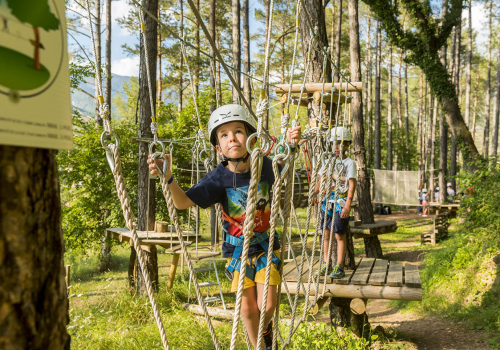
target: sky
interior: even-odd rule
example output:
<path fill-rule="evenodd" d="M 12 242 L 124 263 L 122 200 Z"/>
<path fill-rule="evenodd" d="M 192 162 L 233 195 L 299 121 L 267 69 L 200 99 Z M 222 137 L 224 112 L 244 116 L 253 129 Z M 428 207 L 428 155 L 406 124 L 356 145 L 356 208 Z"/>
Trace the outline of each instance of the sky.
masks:
<path fill-rule="evenodd" d="M 130 9 L 136 5 L 129 4 L 127 0 L 114 0 L 112 3 L 112 73 L 124 76 L 137 76 L 139 69 L 139 55 L 130 57 L 125 54 L 121 46 L 126 43 L 130 46 L 139 43 L 139 38 L 138 33 L 130 33 L 118 24 L 117 19 L 126 16 Z M 478 31 L 477 44 L 484 53 L 486 49 L 487 31 L 487 11 L 483 3 L 476 3 L 473 7 L 472 14 L 474 30 Z M 262 24 L 256 21 L 254 16 L 255 8 L 265 9 L 255 0 L 250 0 L 250 29 L 251 35 L 262 29 Z M 91 40 L 82 35 L 72 33 L 75 37 L 91 57 Z M 82 9 L 74 0 L 71 0 L 70 7 L 73 11 L 67 11 L 67 15 L 78 16 L 74 11 L 84 15 L 86 19 L 86 10 Z M 68 44 L 71 52 L 79 48 L 71 37 L 68 37 Z M 257 48 L 257 42 L 251 41 L 251 52 L 256 52 Z M 82 26 L 88 28 L 88 20 L 82 20 Z M 78 0 L 79 4 L 86 5 L 85 0 Z M 78 29 L 83 32 L 87 33 L 89 32 L 83 28 Z M 104 15 L 105 11 L 103 6 L 102 14 L 104 23 Z M 463 16 L 467 17 L 467 12 L 464 10 Z M 461 30 L 466 30 L 466 27 Z"/>

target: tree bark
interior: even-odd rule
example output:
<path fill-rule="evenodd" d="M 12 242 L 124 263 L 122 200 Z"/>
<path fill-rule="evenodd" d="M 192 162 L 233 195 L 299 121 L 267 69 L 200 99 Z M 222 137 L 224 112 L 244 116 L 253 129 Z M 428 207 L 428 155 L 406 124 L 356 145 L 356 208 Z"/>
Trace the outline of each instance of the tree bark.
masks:
<path fill-rule="evenodd" d="M 159 23 L 158 24 L 157 32 L 158 34 L 157 45 L 158 63 L 158 67 L 157 90 L 157 109 L 161 106 L 162 100 L 162 89 L 163 91 L 162 84 L 162 48 L 161 27 Z M 157 17 L 160 21 L 161 17 L 161 12 L 160 3 L 158 6 L 157 15 Z M 106 1 L 110 1 L 112 0 L 108 0 Z"/>
<path fill-rule="evenodd" d="M 500 110 L 500 44 L 497 49 L 497 67 L 495 85 L 494 110 L 493 108 L 493 127 L 492 144 L 492 148 L 491 155 L 495 156 L 497 155 L 498 145 L 499 122 Z M 500 33 L 500 20 L 498 24 L 498 29 L 497 33 Z M 499 16 L 500 19 L 500 13 Z"/>
<path fill-rule="evenodd" d="M 179 57 L 179 80 L 178 101 L 178 112 L 182 112 L 183 96 L 183 54 L 181 50 Z M 183 9 L 183 0 L 179 0 L 180 10 L 180 23 L 179 27 L 180 35 L 182 38 L 184 34 L 184 28 L 183 24 L 184 20 Z"/>
<path fill-rule="evenodd" d="M 243 57 L 244 55 L 243 72 L 247 75 L 243 75 L 243 93 L 247 101 L 252 105 L 251 92 L 251 88 L 249 75 L 250 75 L 251 58 L 250 51 L 250 44 L 249 21 L 249 0 L 242 0 L 243 24 Z"/>
<path fill-rule="evenodd" d="M 447 136 L 448 138 L 448 130 L 443 117 L 442 113 L 440 113 L 439 123 L 440 137 L 440 147 L 439 170 L 439 188 L 440 186 L 439 195 L 439 202 L 444 203 L 446 199 L 447 195 L 446 177 L 447 169 L 447 159 L 448 141 Z"/>
<path fill-rule="evenodd" d="M 357 220 L 361 220 L 365 224 L 369 224 L 374 222 L 373 211 L 370 194 L 370 186 L 369 175 L 366 165 L 366 150 L 364 142 L 364 134 L 362 93 L 352 93 L 353 98 L 351 103 L 352 113 L 353 154 L 358 168 L 358 179 L 356 189 L 358 195 L 359 207 Z M 349 34 L 350 46 L 349 50 L 350 64 L 350 73 L 352 81 L 362 81 L 361 71 L 359 33 L 358 8 L 358 0 L 349 0 Z"/>
<path fill-rule="evenodd" d="M 475 138 L 476 119 L 477 113 L 477 103 L 479 84 L 479 68 L 476 73 L 476 81 L 474 93 L 474 97 L 473 116 L 471 132 L 473 134 L 471 135 L 474 140 Z"/>
<path fill-rule="evenodd" d="M 429 178 L 430 190 L 434 191 L 435 186 L 435 159 L 436 135 L 437 113 L 438 100 L 435 97 L 431 99 L 433 103 L 432 116 L 431 130 L 430 139 L 431 140 L 430 149 Z"/>
<path fill-rule="evenodd" d="M 418 128 L 417 126 L 418 131 L 417 135 L 418 139 L 418 160 L 419 182 L 419 189 L 423 189 L 422 188 L 424 181 L 422 174 L 423 170 L 423 139 L 424 131 L 423 133 L 424 128 L 423 111 L 423 73 L 424 72 L 420 71 L 419 88 L 419 100 L 418 123 Z"/>
<path fill-rule="evenodd" d="M 485 103 L 485 109 L 486 107 L 485 116 L 484 134 L 483 149 L 483 153 L 484 157 L 489 157 L 489 146 L 490 120 L 491 98 L 491 54 L 492 20 L 492 10 L 493 2 L 494 1 L 490 0 L 489 19 L 489 26 L 488 45 L 487 68 L 487 75 Z"/>
<path fill-rule="evenodd" d="M 472 51 L 472 39 L 473 41 L 472 34 L 472 0 L 468 0 L 468 30 L 467 51 L 466 74 L 466 82 L 465 105 L 465 113 L 464 120 L 465 124 L 469 127 L 470 123 L 470 106 L 471 84 L 471 73 Z"/>
<path fill-rule="evenodd" d="M 337 66 L 340 67 L 341 65 L 340 61 L 341 53 L 341 38 L 342 16 L 342 0 L 337 0 L 337 16 L 335 36 L 335 61 L 337 62 Z M 335 82 L 339 82 L 340 74 L 339 69 L 336 69 L 335 72 L 334 76 Z M 332 6 L 334 7 L 335 5 L 333 2 Z"/>
<path fill-rule="evenodd" d="M 100 0 L 94 0 L 95 10 L 96 11 L 94 20 L 95 24 L 94 34 L 94 38 L 96 50 L 96 54 L 95 61 L 97 65 L 98 71 L 98 76 L 95 81 L 95 97 L 96 95 L 95 104 L 95 123 L 99 126 L 103 126 L 103 122 L 99 112 L 99 102 L 97 97 L 99 93 L 97 83 L 97 79 L 102 83 L 102 79 L 100 71 L 101 67 L 101 29 L 100 31 L 101 23 L 101 17 L 100 4 L 101 6 Z"/>
<path fill-rule="evenodd" d="M 399 64 L 398 85 L 398 94 L 397 105 L 398 123 L 398 127 L 402 129 L 402 78 L 401 80 L 402 74 L 403 53 L 402 49 L 400 49 L 399 56 Z"/>
<path fill-rule="evenodd" d="M 367 61 L 366 65 L 367 69 L 365 82 L 366 86 L 365 89 L 366 93 L 367 129 L 367 146 L 368 150 L 366 156 L 366 165 L 370 167 L 371 161 L 371 143 L 372 137 L 371 133 L 372 99 L 372 74 L 371 51 L 371 18 L 368 16 L 367 35 L 366 47 L 367 55 Z"/>
<path fill-rule="evenodd" d="M 381 96 L 380 83 L 381 47 L 381 26 L 380 21 L 377 21 L 376 51 L 376 66 L 375 89 L 375 102 L 374 125 L 374 169 L 381 169 L 381 113 L 380 100 Z"/>
<path fill-rule="evenodd" d="M 393 65 L 392 58 L 393 54 L 392 46 L 389 46 L 389 59 L 388 82 L 388 94 L 387 101 L 388 99 L 387 110 L 387 126 L 388 134 L 387 157 L 388 157 L 387 164 L 387 170 L 393 170 L 393 145 L 392 122 L 392 71 Z M 419 127 L 420 129 L 421 107 L 421 99 L 420 99 L 419 122 Z"/>
<path fill-rule="evenodd" d="M 69 322 L 67 290 L 63 259 L 64 243 L 62 230 L 60 192 L 55 150 L 7 146 L 0 145 L 0 266 L 0 349 L 70 350 L 70 337 L 66 328 Z"/>
<path fill-rule="evenodd" d="M 197 18 L 196 17 L 195 23 L 196 27 L 195 34 L 196 58 L 194 68 L 193 70 L 194 96 L 198 97 L 199 88 L 200 72 L 200 67 L 201 63 L 200 56 L 200 24 Z M 196 7 L 199 12 L 200 10 L 200 0 L 196 0 Z"/>
<path fill-rule="evenodd" d="M 409 127 L 409 108 L 408 85 L 408 66 L 406 62 L 405 62 L 404 66 L 405 80 L 404 84 L 405 98 L 405 141 L 406 145 L 410 145 L 409 134 L 410 134 Z M 410 162 L 411 164 L 410 155 L 410 147 L 405 147 L 405 168 L 406 170 L 410 170 Z"/>
<path fill-rule="evenodd" d="M 155 179 L 149 179 L 149 172 L 147 161 L 149 151 L 147 143 L 139 143 L 138 180 L 138 207 L 137 230 L 141 231 L 150 230 L 154 231 L 155 215 Z M 146 267 L 142 266 L 137 261 L 136 282 L 137 294 L 142 295 L 146 290 L 145 282 L 141 274 L 140 269 L 147 268 L 154 288 L 157 290 L 158 286 L 158 271 L 156 246 L 147 246 L 151 248 L 142 247 L 148 262 Z M 157 57 L 157 24 L 150 16 L 145 16 L 145 39 L 147 43 L 149 61 L 148 63 L 151 77 L 156 77 Z M 141 96 L 140 110 L 139 137 L 153 138 L 150 128 L 151 118 L 151 103 L 149 99 L 149 93 L 143 93 Z M 157 13 L 158 0 L 144 0 L 144 7 L 152 13 Z M 141 48 L 140 64 L 141 76 L 146 77 L 147 73 L 144 49 L 146 45 Z M 156 84 L 151 84 L 151 90 L 153 108 L 156 108 Z M 141 79 L 140 86 L 141 90 L 147 92 L 148 88 L 147 78 Z"/>
<path fill-rule="evenodd" d="M 232 0 L 232 49 L 233 65 L 236 70 L 233 71 L 233 75 L 239 88 L 241 85 L 241 75 L 239 71 L 241 70 L 241 57 L 240 34 L 240 7 L 239 0 Z M 239 96 L 236 88 L 233 85 L 232 90 L 232 97 L 233 103 L 237 104 L 239 100 Z"/>
<path fill-rule="evenodd" d="M 112 106 L 111 101 L 112 92 L 111 81 L 112 77 L 111 72 L 111 31 L 112 27 L 111 12 L 111 0 L 106 0 L 106 73 L 104 95 L 105 93 L 104 99 L 108 106 L 110 111 Z M 109 269 L 110 258 L 111 248 L 110 237 L 109 239 L 104 231 L 101 236 L 101 247 L 99 267 L 99 271 L 103 272 Z"/>

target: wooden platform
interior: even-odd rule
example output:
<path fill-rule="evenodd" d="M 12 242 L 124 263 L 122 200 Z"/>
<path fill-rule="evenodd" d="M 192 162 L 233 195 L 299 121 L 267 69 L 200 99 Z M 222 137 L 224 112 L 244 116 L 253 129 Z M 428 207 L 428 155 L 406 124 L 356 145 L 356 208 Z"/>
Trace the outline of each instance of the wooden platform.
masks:
<path fill-rule="evenodd" d="M 346 270 L 346 275 L 342 279 L 334 280 L 327 277 L 326 291 L 325 296 L 348 298 L 383 299 L 400 300 L 407 300 L 422 301 L 422 291 L 421 282 L 417 266 L 406 262 L 395 262 L 379 259 L 365 258 L 361 258 L 355 270 Z M 288 290 L 293 294 L 297 292 L 298 270 L 293 261 L 284 266 L 283 271 L 283 280 L 287 282 Z M 303 273 L 300 279 L 307 284 L 309 273 L 309 264 L 304 263 Z M 319 266 L 316 258 L 313 265 L 313 275 Z M 310 295 L 315 295 L 315 288 L 311 284 Z M 321 283 L 319 288 L 321 293 L 323 284 Z M 298 293 L 303 294 L 302 287 Z M 297 257 L 297 262 L 300 263 L 300 257 Z M 286 292 L 283 286 L 282 293 Z"/>
<path fill-rule="evenodd" d="M 443 211 L 448 210 L 454 212 L 459 210 L 460 206 L 460 204 L 453 203 L 451 204 L 442 204 L 435 202 L 431 202 L 428 204 L 429 210 L 433 210 L 436 211 L 436 214 L 439 214 L 440 211 Z"/>
<path fill-rule="evenodd" d="M 165 248 L 172 252 L 180 251 L 180 243 L 176 233 L 147 231 L 136 231 L 138 235 L 141 245 L 157 245 Z M 121 242 L 127 242 L 132 240 L 132 234 L 128 228 L 109 228 L 105 230 L 108 238 L 117 239 Z M 193 231 L 184 231 L 182 232 L 183 238 L 188 238 L 188 234 L 189 232 L 190 241 L 184 241 L 185 246 L 191 245 L 197 237 Z"/>
<path fill-rule="evenodd" d="M 373 224 L 359 224 L 358 222 L 352 221 L 350 223 L 350 231 L 354 238 L 364 238 L 376 236 L 383 234 L 395 232 L 397 231 L 397 222 L 392 220 L 378 220 Z"/>

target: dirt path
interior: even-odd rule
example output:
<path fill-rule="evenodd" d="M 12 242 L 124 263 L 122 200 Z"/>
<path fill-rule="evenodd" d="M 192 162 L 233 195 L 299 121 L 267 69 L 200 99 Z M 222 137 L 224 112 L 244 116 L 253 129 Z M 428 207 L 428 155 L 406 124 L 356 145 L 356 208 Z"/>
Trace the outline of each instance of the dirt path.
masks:
<path fill-rule="evenodd" d="M 372 349 L 441 350 L 485 350 L 490 349 L 485 332 L 471 330 L 458 323 L 437 317 L 427 316 L 423 317 L 413 312 L 402 312 L 394 307 L 390 307 L 390 300 L 370 300 L 367 308 L 367 312 L 372 329 L 380 325 L 388 332 L 395 335 L 396 342 L 380 346 L 374 345 Z M 407 261 L 420 266 L 423 265 L 425 254 L 431 249 L 436 249 L 429 246 L 423 246 L 416 242 L 415 237 L 407 237 L 398 241 L 384 239 L 384 235 L 380 235 L 379 238 L 383 247 L 384 257 L 392 260 Z M 374 219 L 402 221 L 424 219 L 415 213 L 394 212 L 390 215 L 378 216 Z M 330 323 L 328 307 L 324 306 L 317 320 Z M 414 227 L 428 225 L 429 221 L 415 222 Z M 355 242 L 359 245 L 363 243 Z M 433 218 L 430 216 L 425 219 Z"/>
<path fill-rule="evenodd" d="M 367 311 L 372 328 L 379 325 L 383 327 L 387 330 L 395 330 L 397 342 L 405 349 L 432 350 L 485 350 L 490 348 L 485 339 L 485 333 L 474 331 L 466 328 L 457 323 L 430 316 L 422 317 L 411 312 L 401 313 L 398 309 L 389 307 L 389 300 L 373 300 L 368 304 Z"/>

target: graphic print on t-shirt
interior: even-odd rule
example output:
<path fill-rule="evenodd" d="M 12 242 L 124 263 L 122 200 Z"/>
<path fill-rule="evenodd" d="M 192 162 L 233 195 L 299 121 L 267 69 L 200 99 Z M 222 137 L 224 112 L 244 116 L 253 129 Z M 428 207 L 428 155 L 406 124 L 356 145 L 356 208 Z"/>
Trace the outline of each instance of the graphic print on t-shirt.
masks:
<path fill-rule="evenodd" d="M 243 226 L 246 215 L 246 207 L 248 195 L 248 190 L 249 186 L 245 186 L 243 187 L 239 187 L 235 190 L 232 188 L 226 188 L 226 192 L 228 200 L 228 215 L 237 222 Z M 256 211 L 254 232 L 263 232 L 269 228 L 270 212 L 269 189 L 268 182 L 264 181 L 259 183 L 257 193 L 257 204 Z M 229 228 L 229 234 L 238 237 L 244 233 L 239 228 L 231 224 Z"/>

